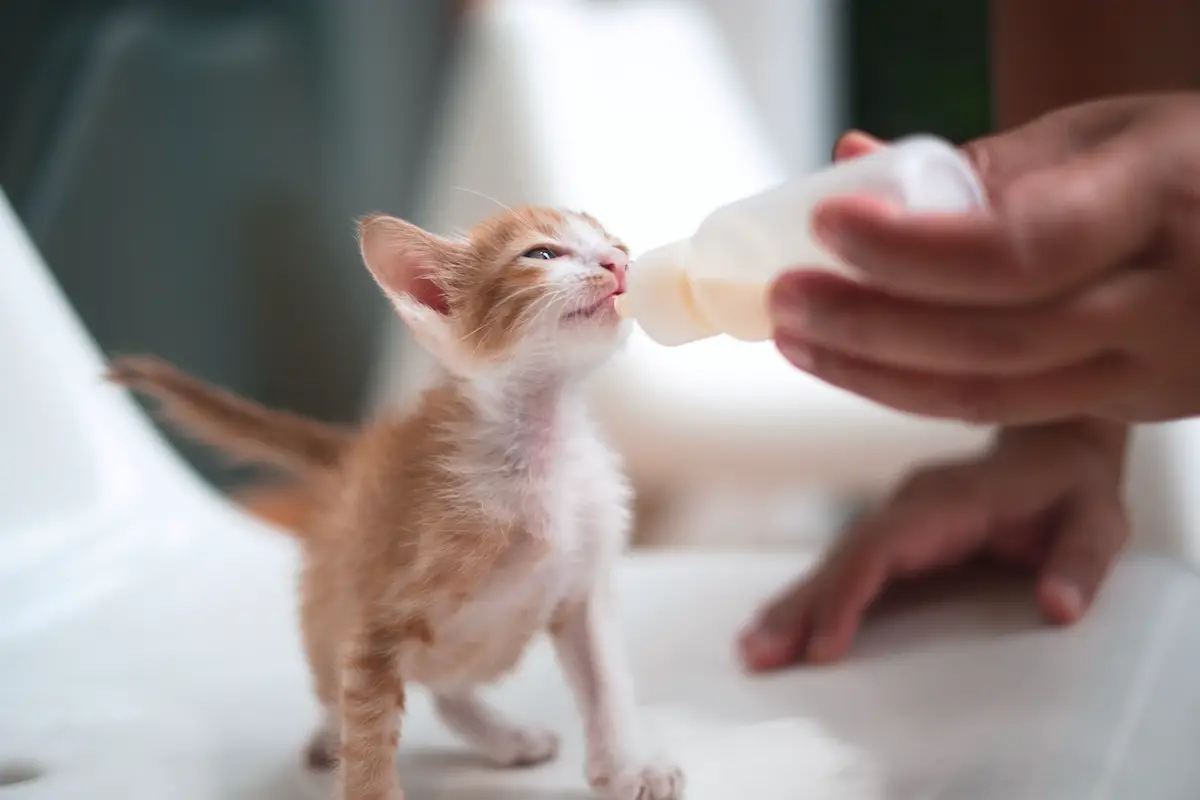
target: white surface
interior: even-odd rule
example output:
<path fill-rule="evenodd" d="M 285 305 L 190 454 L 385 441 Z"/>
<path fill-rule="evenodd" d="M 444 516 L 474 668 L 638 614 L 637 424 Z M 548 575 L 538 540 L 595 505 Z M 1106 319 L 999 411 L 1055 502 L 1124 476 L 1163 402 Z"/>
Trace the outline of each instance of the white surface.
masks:
<path fill-rule="evenodd" d="M 737 674 L 728 646 L 736 628 L 764 593 L 796 574 L 802 558 L 714 555 L 634 559 L 623 568 L 619 581 L 642 700 L 661 746 L 693 771 L 691 800 L 752 796 L 759 800 L 792 798 L 1028 800 L 1090 798 L 1194 798 L 1200 790 L 1200 769 L 1191 753 L 1200 729 L 1200 687 L 1193 670 L 1200 644 L 1200 587 L 1193 577 L 1157 562 L 1130 563 L 1118 573 L 1095 616 L 1071 632 L 1044 628 L 1023 599 L 965 601 L 897 615 L 872 627 L 847 665 L 751 681 Z M 4 790 L 4 798 L 194 798 L 204 800 L 322 796 L 326 784 L 298 769 L 299 751 L 316 716 L 294 629 L 292 557 L 286 545 L 219 513 L 198 522 L 197 509 L 183 509 L 157 526 L 171 544 L 140 557 L 145 573 L 128 576 L 118 594 L 76 610 L 45 631 L 1 632 L 0 767 L 15 760 L 45 770 L 42 779 Z M 512 715 L 560 729 L 567 741 L 559 762 L 531 772 L 499 772 L 481 765 L 433 719 L 423 695 L 412 702 L 399 761 L 412 799 L 584 798 L 578 721 L 547 646 L 538 645 L 518 674 L 494 695 Z"/>
<path fill-rule="evenodd" d="M 98 381 L 101 361 L 4 203 L 0 207 L 0 354 L 6 381 L 1 416 L 18 419 L 19 448 L 0 448 L 6 480 L 0 487 L 0 795 L 6 800 L 267 800 L 322 795 L 325 787 L 297 769 L 298 753 L 316 718 L 297 641 L 292 587 L 295 564 L 289 541 L 245 519 L 201 489 L 119 391 Z M 1199 736 L 1200 583 L 1193 574 L 1163 562 L 1136 560 L 1118 569 L 1091 618 L 1068 632 L 1041 626 L 1027 596 L 995 593 L 896 613 L 873 624 L 849 662 L 835 669 L 797 671 L 762 680 L 745 680 L 734 666 L 730 646 L 735 630 L 761 598 L 802 569 L 803 556 L 724 555 L 637 557 L 622 565 L 617 581 L 641 699 L 661 745 L 693 772 L 692 800 L 755 794 L 756 800 L 909 798 L 1178 800 L 1200 796 L 1200 765 L 1192 753 Z M 481 767 L 434 721 L 422 697 L 413 702 L 400 761 L 412 800 L 544 800 L 583 797 L 578 722 L 544 642 L 495 697 L 512 714 L 554 726 L 567 737 L 563 758 L 543 770 L 507 774 Z M 38 454 L 37 441 L 57 443 Z"/>
<path fill-rule="evenodd" d="M 638 251 L 690 235 L 706 215 L 723 204 L 773 187 L 789 177 L 785 159 L 773 148 L 722 37 L 701 6 L 684 0 L 624 0 L 608 4 L 581 0 L 491 0 L 470 18 L 430 177 L 430 212 L 421 222 L 442 231 L 463 227 L 495 212 L 499 204 L 546 203 L 586 209 Z M 769 343 L 739 343 L 721 337 L 669 351 L 636 330 L 625 352 L 598 377 L 595 406 L 638 482 L 687 487 L 699 480 L 818 485 L 844 491 L 883 491 L 913 462 L 974 450 L 984 441 L 983 431 L 900 416 L 826 386 L 788 366 Z M 390 335 L 377 397 L 379 403 L 406 402 L 422 381 L 428 361 L 396 325 Z M 830 122 L 813 119 L 814 132 Z"/>

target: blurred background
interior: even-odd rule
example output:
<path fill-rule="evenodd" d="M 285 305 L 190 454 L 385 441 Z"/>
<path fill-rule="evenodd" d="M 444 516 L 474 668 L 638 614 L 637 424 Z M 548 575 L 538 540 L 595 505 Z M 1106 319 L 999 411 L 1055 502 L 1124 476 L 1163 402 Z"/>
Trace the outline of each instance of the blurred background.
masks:
<path fill-rule="evenodd" d="M 687 233 L 708 209 L 824 163 L 837 132 L 855 126 L 885 137 L 926 130 L 960 141 L 989 129 L 985 0 L 459 0 L 8 0 L 0 5 L 0 184 L 88 328 L 107 352 L 153 352 L 250 397 L 325 419 L 349 420 L 420 387 L 420 365 L 357 258 L 352 221 L 367 212 L 384 210 L 440 230 L 468 225 L 501 203 L 548 202 L 586 207 L 638 250 Z M 825 534 L 913 462 L 976 445 L 979 433 L 899 418 L 812 384 L 786 368 L 766 349 L 714 342 L 667 354 L 640 338 L 597 388 L 597 408 L 629 462 L 639 493 L 642 543 L 784 542 Z M 206 478 L 224 489 L 239 486 L 248 476 L 172 436 L 172 441 Z"/>

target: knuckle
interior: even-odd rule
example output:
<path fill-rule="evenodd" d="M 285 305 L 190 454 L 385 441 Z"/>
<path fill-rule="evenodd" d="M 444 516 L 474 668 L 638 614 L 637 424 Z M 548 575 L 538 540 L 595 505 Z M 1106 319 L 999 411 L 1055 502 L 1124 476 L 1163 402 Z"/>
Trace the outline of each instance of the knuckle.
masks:
<path fill-rule="evenodd" d="M 961 149 L 973 166 L 975 171 L 985 186 L 994 185 L 1002 175 L 997 174 L 996 164 L 991 154 L 992 138 L 974 139 L 962 145 Z"/>
<path fill-rule="evenodd" d="M 829 307 L 822 316 L 822 321 L 830 332 L 834 334 L 845 343 L 859 347 L 870 347 L 876 340 L 875 317 L 852 305 L 836 304 Z"/>
<path fill-rule="evenodd" d="M 918 471 L 904 480 L 896 494 L 896 499 L 911 503 L 937 499 L 949 495 L 962 495 L 972 492 L 976 482 L 971 471 L 960 465 L 938 465 Z"/>
<path fill-rule="evenodd" d="M 911 500 L 929 494 L 931 488 L 937 485 L 942 472 L 941 468 L 931 468 L 918 471 L 907 476 L 898 485 L 892 497 L 896 500 Z"/>
<path fill-rule="evenodd" d="M 962 421 L 974 424 L 984 424 L 1002 421 L 1002 401 L 998 387 L 992 380 L 975 379 L 960 381 L 954 387 L 948 400 L 950 413 Z"/>
<path fill-rule="evenodd" d="M 1070 473 L 1075 479 L 1075 484 L 1086 499 L 1092 502 L 1106 502 L 1112 506 L 1108 511 L 1123 515 L 1124 511 L 1120 495 L 1120 461 L 1114 462 L 1113 457 L 1105 453 L 1099 444 L 1090 438 L 1072 435 L 1057 442 L 1051 453 L 1062 469 Z"/>
<path fill-rule="evenodd" d="M 1102 527 L 1108 538 L 1119 546 L 1124 545 L 1129 539 L 1131 535 L 1131 528 L 1126 510 L 1115 490 L 1106 494 L 1102 507 L 1098 514 L 1098 525 Z"/>
<path fill-rule="evenodd" d="M 1094 498 L 1116 494 L 1116 484 L 1113 467 L 1101 457 L 1091 443 L 1080 442 L 1074 446 L 1074 451 L 1070 454 L 1069 466 L 1077 475 L 1080 483 Z"/>
<path fill-rule="evenodd" d="M 878 339 L 879 316 L 866 302 L 840 293 L 824 293 L 819 300 L 808 308 L 808 323 L 814 332 L 836 340 L 841 344 L 855 346 L 869 345 Z"/>
<path fill-rule="evenodd" d="M 1020 325 L 1000 322 L 988 322 L 973 324 L 964 334 L 962 340 L 967 346 L 970 357 L 992 363 L 1011 363 L 1025 360 L 1033 349 L 1028 330 Z"/>
<path fill-rule="evenodd" d="M 1113 536 L 1094 535 L 1076 542 L 1069 552 L 1068 558 L 1070 562 L 1081 568 L 1090 568 L 1098 581 L 1106 570 L 1118 556 L 1122 548 L 1123 541 Z"/>

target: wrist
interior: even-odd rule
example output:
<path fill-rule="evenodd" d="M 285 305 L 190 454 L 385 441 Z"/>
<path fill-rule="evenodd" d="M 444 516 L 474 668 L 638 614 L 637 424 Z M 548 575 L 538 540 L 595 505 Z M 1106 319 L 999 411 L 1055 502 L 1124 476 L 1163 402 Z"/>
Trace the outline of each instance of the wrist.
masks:
<path fill-rule="evenodd" d="M 1111 470 L 1116 481 L 1123 481 L 1130 427 L 1127 423 L 1095 418 L 1080 418 L 1050 424 L 1001 428 L 996 435 L 995 444 L 996 449 L 1020 446 L 1031 440 L 1044 440 L 1048 438 L 1072 441 L 1096 453 Z"/>

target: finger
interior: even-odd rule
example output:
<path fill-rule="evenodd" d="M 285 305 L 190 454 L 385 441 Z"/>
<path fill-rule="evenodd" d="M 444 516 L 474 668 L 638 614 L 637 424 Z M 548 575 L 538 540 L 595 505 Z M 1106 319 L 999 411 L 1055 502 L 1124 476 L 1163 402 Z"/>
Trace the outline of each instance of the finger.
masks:
<path fill-rule="evenodd" d="M 1124 356 L 1107 354 L 1047 373 L 1003 378 L 935 374 L 883 366 L 781 335 L 776 338 L 779 351 L 796 367 L 828 383 L 898 411 L 930 417 L 985 424 L 1027 425 L 1078 417 L 1122 394 L 1133 372 L 1132 364 Z"/>
<path fill-rule="evenodd" d="M 992 513 L 988 511 L 990 484 L 995 483 L 981 463 L 918 472 L 880 511 L 861 521 L 843 536 L 841 548 L 826 568 L 820 591 L 813 599 L 811 633 L 806 654 L 810 662 L 827 663 L 844 658 L 861 626 L 866 612 L 893 580 L 964 561 L 984 543 Z M 996 501 L 997 508 L 1009 505 L 1001 498 Z M 1047 491 L 1051 482 L 1046 482 L 1038 491 Z"/>
<path fill-rule="evenodd" d="M 1088 303 L 1076 301 L 1009 310 L 936 306 L 893 297 L 823 272 L 797 272 L 783 275 L 771 288 L 770 306 L 777 333 L 871 362 L 920 371 L 968 375 L 1028 375 L 1068 365 L 1093 357 L 1110 345 L 1107 318 Z"/>
<path fill-rule="evenodd" d="M 1038 598 L 1044 613 L 1051 621 L 1061 624 L 1070 624 L 1080 619 L 1091 606 L 1102 583 L 1128 539 L 1128 525 L 1115 491 L 1111 499 L 1099 500 L 1087 497 L 1065 511 L 1055 543 L 1039 576 Z"/>
<path fill-rule="evenodd" d="M 1018 265 L 1026 274 L 1016 277 L 1031 288 L 1041 286 L 1043 296 L 1093 279 L 1096 275 L 1135 257 L 1155 238 L 1163 217 L 1162 195 L 1157 166 L 1144 143 L 1132 140 L 1118 140 L 1055 167 L 1033 172 L 1015 181 L 999 198 L 1000 213 L 1013 240 Z"/>
<path fill-rule="evenodd" d="M 1163 210 L 1153 165 L 1144 148 L 1121 141 L 1081 156 L 1062 166 L 1049 168 L 1018 178 L 1000 194 L 993 209 L 962 214 L 908 214 L 877 199 L 862 197 L 831 198 L 817 205 L 813 218 L 814 230 L 820 241 L 876 286 L 892 294 L 929 301 L 975 305 L 1022 304 L 1052 299 L 1114 268 L 1140 251 L 1153 238 Z"/>
<path fill-rule="evenodd" d="M 994 529 L 1006 528 L 1022 534 L 1022 528 L 1005 521 L 1033 516 L 1067 494 L 1079 477 L 1064 460 L 1073 453 L 1056 447 L 1038 458 L 1026 459 L 1017 468 L 1002 459 L 989 459 L 973 464 L 923 471 L 910 480 L 889 503 L 844 534 L 836 551 L 817 576 L 786 593 L 768 612 L 760 626 L 789 637 L 785 656 L 771 662 L 771 667 L 791 663 L 802 656 L 813 662 L 826 663 L 842 659 L 852 644 L 869 608 L 893 579 L 963 562 L 980 549 Z"/>
<path fill-rule="evenodd" d="M 838 561 L 831 565 L 831 574 L 826 584 L 826 589 L 817 600 L 811 634 L 805 654 L 808 661 L 815 663 L 827 663 L 841 659 L 849 649 L 860 628 L 863 616 L 868 608 L 885 588 L 891 575 L 891 552 L 886 542 L 895 535 L 904 536 L 903 532 L 888 533 L 881 529 L 881 533 L 861 532 L 850 534 L 851 540 L 864 543 L 849 550 Z M 874 525 L 887 526 L 889 521 L 886 515 Z"/>
<path fill-rule="evenodd" d="M 904 524 L 912 515 L 895 506 L 888 506 L 877 516 L 869 517 L 841 535 L 837 545 L 816 573 L 792 585 L 764 608 L 738 640 L 743 662 L 751 672 L 771 671 L 804 660 L 822 663 L 842 658 L 854 639 L 865 611 L 884 588 L 889 578 L 891 552 L 888 541 L 927 538 L 930 527 Z"/>
<path fill-rule="evenodd" d="M 1004 280 L 1013 270 L 1016 252 L 998 216 L 991 209 L 955 214 L 933 213 L 908 214 L 894 204 L 873 196 L 845 195 L 824 199 L 814 207 L 812 218 L 813 234 L 823 246 L 845 262 L 851 272 L 890 294 L 926 301 L 979 305 L 1009 305 L 1026 299 L 1003 290 Z"/>
<path fill-rule="evenodd" d="M 1048 528 L 1044 520 L 1034 520 L 1033 522 L 1009 526 L 994 532 L 988 543 L 987 552 L 998 561 L 1011 565 L 1032 570 L 1038 569 L 1045 563 L 1049 551 Z"/>
<path fill-rule="evenodd" d="M 860 131 L 852 130 L 842 135 L 835 144 L 833 154 L 834 161 L 848 160 L 866 155 L 883 147 L 885 142 Z"/>
<path fill-rule="evenodd" d="M 786 589 L 766 605 L 739 637 L 738 648 L 743 665 L 751 672 L 771 671 L 793 664 L 799 660 L 805 651 L 811 629 L 811 610 L 818 576 L 807 576 Z"/>

